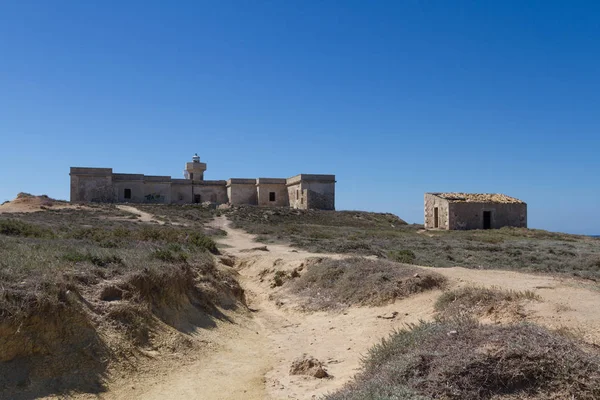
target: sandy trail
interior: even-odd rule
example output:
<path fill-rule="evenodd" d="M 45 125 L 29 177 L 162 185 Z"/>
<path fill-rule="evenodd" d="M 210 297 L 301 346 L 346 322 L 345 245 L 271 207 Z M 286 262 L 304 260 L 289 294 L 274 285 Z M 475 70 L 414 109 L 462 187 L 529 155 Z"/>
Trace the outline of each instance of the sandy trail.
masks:
<path fill-rule="evenodd" d="M 358 371 L 361 358 L 372 345 L 388 335 L 393 329 L 433 317 L 433 304 L 441 292 L 436 290 L 380 307 L 358 307 L 339 312 L 304 313 L 296 309 L 294 299 L 281 288 L 270 289 L 268 282 L 261 282 L 260 272 L 273 268 L 290 270 L 299 266 L 309 257 L 324 255 L 293 249 L 284 245 L 268 245 L 268 251 L 246 251 L 263 245 L 254 241 L 254 237 L 242 231 L 233 229 L 225 218 L 215 219 L 214 226 L 226 230 L 227 236 L 220 240 L 226 253 L 236 257 L 240 281 L 245 290 L 251 315 L 235 315 L 236 324 L 222 323 L 214 333 L 215 347 L 193 364 L 183 367 L 176 366 L 166 375 L 141 378 L 132 390 L 131 386 L 107 392 L 102 398 L 113 399 L 312 399 L 341 387 Z M 476 270 L 460 268 L 434 269 L 450 278 L 452 288 L 464 285 L 493 286 L 516 290 L 532 290 L 542 298 L 542 302 L 531 302 L 526 309 L 527 319 L 553 328 L 566 327 L 580 331 L 588 342 L 600 344 L 600 292 L 584 288 L 575 280 L 505 271 Z M 325 363 L 332 378 L 326 379 L 289 375 L 289 368 L 293 360 L 304 353 L 313 356 Z M 379 318 L 395 311 L 399 314 L 393 319 Z M 344 257 L 341 255 L 325 255 L 331 257 Z"/>
<path fill-rule="evenodd" d="M 123 211 L 138 215 L 138 220 L 142 222 L 146 222 L 157 223 L 161 225 L 165 225 L 165 222 L 158 219 L 153 215 L 149 213 L 142 211 L 135 207 L 126 205 L 117 205 L 117 208 Z"/>

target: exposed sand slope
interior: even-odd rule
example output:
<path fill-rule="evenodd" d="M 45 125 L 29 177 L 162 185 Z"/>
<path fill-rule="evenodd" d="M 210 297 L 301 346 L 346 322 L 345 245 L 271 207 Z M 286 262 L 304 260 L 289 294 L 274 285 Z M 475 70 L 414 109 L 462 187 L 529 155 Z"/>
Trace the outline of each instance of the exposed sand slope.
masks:
<path fill-rule="evenodd" d="M 56 200 L 44 195 L 40 196 L 31 195 L 26 193 L 19 193 L 15 199 L 4 203 L 0 205 L 0 213 L 26 213 L 43 211 L 46 208 L 56 209 L 54 210 L 69 208 L 80 208 L 80 205 L 72 204 L 65 201 Z"/>
<path fill-rule="evenodd" d="M 227 231 L 228 235 L 220 241 L 226 245 L 226 252 L 236 257 L 241 284 L 245 288 L 251 315 L 237 315 L 235 324 L 221 323 L 213 335 L 216 345 L 207 355 L 198 361 L 184 367 L 173 364 L 170 373 L 142 377 L 133 385 L 115 387 L 101 398 L 110 399 L 311 399 L 340 387 L 358 371 L 361 357 L 371 346 L 396 328 L 433 317 L 433 305 L 441 291 L 433 291 L 402 300 L 388 306 L 351 308 L 343 312 L 320 312 L 309 314 L 297 310 L 294 299 L 281 288 L 271 289 L 267 280 L 261 282 L 260 273 L 266 269 L 292 270 L 302 264 L 306 258 L 318 255 L 280 245 L 268 245 L 268 251 L 246 251 L 262 245 L 253 241 L 253 236 L 231 228 L 223 217 L 215 221 L 216 226 Z M 488 271 L 459 268 L 439 269 L 435 271 L 450 277 L 452 287 L 464 285 L 497 286 L 508 289 L 535 291 L 544 301 L 528 304 L 525 318 L 553 328 L 564 327 L 583 331 L 585 339 L 600 345 L 600 291 L 588 290 L 575 280 L 502 271 Z M 326 369 L 334 377 L 327 379 L 288 375 L 291 362 L 304 353 L 313 356 L 326 364 Z M 393 311 L 399 312 L 394 319 L 379 318 Z M 327 255 L 333 257 L 343 257 L 339 255 Z"/>

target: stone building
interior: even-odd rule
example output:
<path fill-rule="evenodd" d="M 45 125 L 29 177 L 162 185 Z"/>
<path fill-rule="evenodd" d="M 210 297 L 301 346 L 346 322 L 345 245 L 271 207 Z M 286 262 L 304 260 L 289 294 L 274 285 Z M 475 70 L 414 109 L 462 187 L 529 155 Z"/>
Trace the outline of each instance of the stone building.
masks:
<path fill-rule="evenodd" d="M 424 206 L 425 228 L 430 229 L 460 230 L 479 229 L 495 229 L 507 226 L 527 228 L 527 204 L 518 199 L 501 194 L 440 193 L 425 193 Z"/>
<path fill-rule="evenodd" d="M 266 178 L 248 179 L 234 178 L 227 180 L 204 180 L 204 173 L 208 166 L 200 161 L 200 157 L 196 154 L 191 161 L 185 164 L 184 179 L 174 179 L 169 176 L 152 176 L 136 174 L 113 173 L 112 168 L 93 168 L 71 167 L 70 172 L 71 181 L 70 196 L 71 202 L 100 202 L 186 204 L 209 202 L 220 204 L 224 203 L 266 206 L 287 206 L 300 209 L 316 209 L 335 210 L 335 175 L 300 174 L 289 178 Z"/>

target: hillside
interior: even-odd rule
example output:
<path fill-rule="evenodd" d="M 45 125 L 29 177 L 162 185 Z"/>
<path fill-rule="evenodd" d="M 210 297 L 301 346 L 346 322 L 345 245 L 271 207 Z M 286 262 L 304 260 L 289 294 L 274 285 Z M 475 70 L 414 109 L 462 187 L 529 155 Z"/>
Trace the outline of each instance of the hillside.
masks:
<path fill-rule="evenodd" d="M 564 274 L 584 278 L 596 283 L 600 278 L 600 238 L 550 232 L 541 230 L 517 228 L 504 228 L 497 230 L 455 231 L 425 231 L 421 225 L 409 225 L 395 215 L 346 211 L 338 212 L 325 211 L 275 210 L 253 207 L 234 207 L 227 214 L 236 227 L 258 235 L 258 241 L 266 243 L 287 243 L 295 247 L 319 253 L 324 252 L 374 256 L 426 266 L 441 267 L 461 267 L 481 269 L 502 269 L 535 272 Z"/>
<path fill-rule="evenodd" d="M 1 285 L 0 311 L 0 398 L 74 398 L 131 399 L 298 399 L 327 398 L 336 399 L 488 399 L 598 398 L 600 385 L 600 320 L 597 269 L 575 261 L 596 258 L 598 239 L 531 230 L 506 230 L 479 232 L 430 232 L 388 214 L 233 207 L 224 211 L 201 206 L 89 205 L 83 207 L 0 214 Z M 457 256 L 467 261 L 462 267 Z"/>

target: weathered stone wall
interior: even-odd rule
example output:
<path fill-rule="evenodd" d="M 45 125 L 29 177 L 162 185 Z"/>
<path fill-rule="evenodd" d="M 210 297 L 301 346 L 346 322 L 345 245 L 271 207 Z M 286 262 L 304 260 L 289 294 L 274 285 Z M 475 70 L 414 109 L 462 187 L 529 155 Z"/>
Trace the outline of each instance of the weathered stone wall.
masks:
<path fill-rule="evenodd" d="M 151 203 L 170 204 L 172 191 L 171 190 L 171 177 L 149 176 L 144 176 L 144 186 L 143 184 L 144 195 L 143 193 L 145 203 Z"/>
<path fill-rule="evenodd" d="M 309 181 L 303 183 L 302 186 L 306 193 L 306 200 L 307 208 L 312 209 L 335 210 L 335 183 L 323 182 L 313 182 Z"/>
<path fill-rule="evenodd" d="M 71 172 L 71 201 L 125 202 L 134 203 L 190 204 L 197 201 L 206 202 L 259 205 L 264 206 L 289 206 L 297 208 L 335 209 L 335 175 L 311 175 L 301 174 L 288 179 L 272 178 L 244 179 L 231 179 L 227 182 L 198 180 L 180 179 L 173 179 L 167 176 L 147 176 L 140 174 L 114 174 L 110 168 L 84 168 L 72 167 Z M 205 168 L 203 163 L 194 163 L 193 167 L 199 166 Z M 271 201 L 271 193 L 275 193 L 275 200 Z M 126 199 L 126 191 L 131 194 Z"/>
<path fill-rule="evenodd" d="M 289 185 L 287 188 L 288 192 L 289 206 L 296 209 L 307 209 L 307 205 L 306 196 L 307 196 L 306 191 L 302 189 L 302 183 L 296 183 L 298 184 Z"/>
<path fill-rule="evenodd" d="M 289 204 L 288 193 L 285 179 L 259 178 L 257 181 L 257 186 L 258 206 L 288 206 Z M 270 193 L 275 193 L 275 201 L 270 201 Z"/>
<path fill-rule="evenodd" d="M 194 196 L 200 195 L 201 202 L 205 202 L 218 203 L 220 204 L 228 202 L 227 194 L 227 190 L 224 180 L 220 183 L 216 184 L 200 184 L 199 185 L 197 181 L 193 186 L 193 192 Z"/>
<path fill-rule="evenodd" d="M 450 222 L 450 229 L 460 230 L 477 229 L 483 229 L 483 211 L 491 211 L 491 228 L 496 229 L 507 226 L 512 227 L 527 227 L 527 205 L 524 203 L 483 203 L 461 202 L 451 203 L 449 208 Z"/>
<path fill-rule="evenodd" d="M 144 183 L 144 175 L 140 174 L 113 174 L 114 197 L 118 203 L 143 203 L 145 194 Z M 127 188 L 131 191 L 131 196 L 129 199 L 125 198 L 125 192 Z"/>
<path fill-rule="evenodd" d="M 193 203 L 192 190 L 192 186 L 190 181 L 185 179 L 172 179 L 171 186 L 171 204 L 189 204 Z"/>
<path fill-rule="evenodd" d="M 240 204 L 257 205 L 258 203 L 258 192 L 256 184 L 256 179 L 234 179 L 227 180 L 227 193 L 228 199 L 231 204 L 240 205 Z"/>
<path fill-rule="evenodd" d="M 80 168 L 74 167 L 70 169 L 70 197 L 72 202 L 114 202 L 112 175 L 112 169 L 108 168 Z"/>
<path fill-rule="evenodd" d="M 301 209 L 316 209 L 335 210 L 335 175 L 329 175 L 299 174 L 286 180 L 288 189 L 287 189 L 290 207 Z"/>
<path fill-rule="evenodd" d="M 438 207 L 438 229 L 449 229 L 450 225 L 449 218 L 449 204 L 447 200 L 438 197 L 432 194 L 426 193 L 424 201 L 424 211 L 425 229 L 435 229 L 435 208 Z"/>

